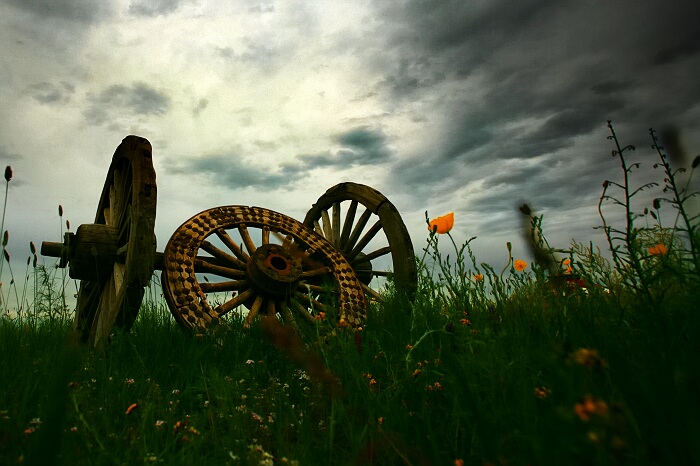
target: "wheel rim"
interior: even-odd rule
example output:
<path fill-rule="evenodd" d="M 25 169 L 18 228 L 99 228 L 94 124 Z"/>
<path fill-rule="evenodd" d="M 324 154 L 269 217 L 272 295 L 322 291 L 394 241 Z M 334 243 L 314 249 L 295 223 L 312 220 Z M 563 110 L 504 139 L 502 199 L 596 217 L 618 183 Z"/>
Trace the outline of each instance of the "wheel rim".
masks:
<path fill-rule="evenodd" d="M 296 220 L 267 209 L 243 206 L 225 206 L 207 210 L 196 215 L 180 226 L 171 237 L 165 249 L 162 281 L 166 302 L 177 321 L 185 330 L 203 330 L 217 322 L 220 317 L 244 305 L 248 310 L 244 325 L 250 325 L 257 316 L 275 314 L 296 326 L 301 322 L 314 323 L 314 314 L 330 308 L 336 299 L 338 304 L 338 317 L 356 326 L 366 317 L 366 300 L 361 285 L 347 261 L 331 244 Z M 331 282 L 332 291 L 324 288 L 323 281 Z"/>
<path fill-rule="evenodd" d="M 382 300 L 378 289 L 381 285 L 373 285 L 372 280 L 377 277 L 392 277 L 398 291 L 412 298 L 417 286 L 417 273 L 412 243 L 408 232 L 398 211 L 392 203 L 378 191 L 368 186 L 355 183 L 345 182 L 330 188 L 312 207 L 308 212 L 303 223 L 328 240 L 346 257 L 360 279 L 365 293 L 375 299 Z"/>
<path fill-rule="evenodd" d="M 127 136 L 115 151 L 96 214 L 95 224 L 102 224 L 112 228 L 117 238 L 117 258 L 109 274 L 92 280 L 81 280 L 76 308 L 75 330 L 80 339 L 92 346 L 98 347 L 103 345 L 115 326 L 128 331 L 136 320 L 145 290 L 152 276 L 155 251 L 155 237 L 154 232 L 157 195 L 151 145 L 146 139 L 134 136 Z"/>

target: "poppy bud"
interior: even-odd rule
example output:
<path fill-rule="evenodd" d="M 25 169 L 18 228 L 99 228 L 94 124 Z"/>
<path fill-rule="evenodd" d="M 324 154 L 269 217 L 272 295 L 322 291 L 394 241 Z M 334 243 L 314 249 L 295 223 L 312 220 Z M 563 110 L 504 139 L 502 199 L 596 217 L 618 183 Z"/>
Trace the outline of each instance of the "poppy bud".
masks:
<path fill-rule="evenodd" d="M 30 241 L 30 250 L 32 254 L 36 254 L 36 249 L 34 243 Z"/>
<path fill-rule="evenodd" d="M 5 174 L 4 175 L 7 182 L 9 182 L 11 179 L 13 175 L 13 172 L 11 166 L 8 165 L 5 170 Z"/>
<path fill-rule="evenodd" d="M 63 215 L 63 209 L 62 205 L 59 205 L 58 208 L 59 217 L 62 217 Z"/>
<path fill-rule="evenodd" d="M 661 204 L 660 202 L 661 202 L 659 198 L 655 198 L 653 201 L 653 205 L 654 209 L 658 210 L 660 208 Z"/>
<path fill-rule="evenodd" d="M 697 168 L 697 167 L 700 163 L 700 155 L 699 155 L 695 157 L 691 165 L 692 168 Z"/>
<path fill-rule="evenodd" d="M 9 231 L 7 230 L 5 230 L 3 238 L 3 247 L 7 246 L 7 245 L 9 241 Z"/>

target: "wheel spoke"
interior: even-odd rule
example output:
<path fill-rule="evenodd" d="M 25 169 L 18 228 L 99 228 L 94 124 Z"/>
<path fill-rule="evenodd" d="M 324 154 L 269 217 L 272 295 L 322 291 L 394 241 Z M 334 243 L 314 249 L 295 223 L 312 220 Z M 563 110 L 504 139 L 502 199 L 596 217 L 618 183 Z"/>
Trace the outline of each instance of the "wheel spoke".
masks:
<path fill-rule="evenodd" d="M 244 326 L 245 328 L 249 328 L 252 324 L 259 313 L 259 311 L 262 306 L 264 302 L 264 298 L 263 295 L 257 295 L 250 309 L 245 321 Z"/>
<path fill-rule="evenodd" d="M 253 254 L 257 248 L 251 238 L 246 225 L 243 224 L 238 225 L 238 230 L 249 254 Z"/>
<path fill-rule="evenodd" d="M 391 247 L 387 246 L 376 250 L 370 253 L 359 256 L 354 257 L 351 263 L 354 266 L 358 264 L 370 262 L 375 259 L 384 255 L 391 253 Z"/>
<path fill-rule="evenodd" d="M 340 226 L 340 221 L 341 209 L 340 202 L 336 202 L 333 204 L 332 217 L 332 223 L 333 239 L 332 243 L 338 250 L 340 246 L 340 233 L 341 235 Z"/>
<path fill-rule="evenodd" d="M 232 251 L 237 258 L 244 262 L 248 261 L 249 257 L 232 239 L 224 229 L 220 228 L 215 230 L 215 233 L 220 240 Z"/>
<path fill-rule="evenodd" d="M 249 287 L 249 283 L 248 280 L 231 280 L 233 281 L 228 281 L 212 283 L 200 283 L 201 290 L 205 293 L 224 292 L 233 291 L 237 291 L 241 289 Z"/>
<path fill-rule="evenodd" d="M 347 256 L 351 259 L 357 256 L 367 245 L 376 235 L 382 228 L 381 220 L 377 220 L 373 226 L 370 229 L 357 244 L 354 248 Z"/>
<path fill-rule="evenodd" d="M 325 267 L 321 267 L 306 271 L 302 272 L 301 276 L 300 274 L 300 279 L 304 280 L 305 279 L 312 277 L 328 274 L 332 273 L 332 271 L 329 267 L 323 266 Z"/>
<path fill-rule="evenodd" d="M 270 234 L 270 229 L 268 226 L 264 226 L 262 230 L 261 238 L 262 244 L 269 244 Z"/>
<path fill-rule="evenodd" d="M 252 289 L 248 289 L 234 297 L 226 302 L 216 307 L 213 311 L 219 316 L 224 315 L 233 309 L 241 305 L 253 295 L 254 291 Z"/>
<path fill-rule="evenodd" d="M 241 269 L 245 269 L 246 265 L 243 261 L 223 251 L 212 244 L 208 240 L 203 240 L 200 246 L 202 249 L 210 254 L 214 257 L 228 264 Z"/>
<path fill-rule="evenodd" d="M 343 225 L 343 229 L 341 235 L 339 245 L 339 249 L 344 250 L 349 238 L 354 221 L 358 204 L 358 200 L 352 200 L 347 212 Z"/>
<path fill-rule="evenodd" d="M 323 231 L 323 235 L 329 242 L 335 246 L 334 234 L 331 223 L 329 215 L 327 210 L 323 210 L 322 213 Z"/>
<path fill-rule="evenodd" d="M 309 312 L 307 308 L 306 308 L 300 303 L 296 300 L 291 300 L 291 304 L 295 311 L 296 309 L 296 313 L 307 321 L 311 323 L 315 323 L 313 316 Z"/>
<path fill-rule="evenodd" d="M 195 261 L 195 272 L 205 273 L 209 273 L 223 277 L 235 279 L 245 278 L 247 275 L 245 271 L 228 267 L 213 264 L 198 257 Z"/>
<path fill-rule="evenodd" d="M 296 325 L 296 321 L 291 311 L 285 301 L 281 301 L 279 306 L 280 308 L 280 314 L 285 321 L 292 325 Z"/>
<path fill-rule="evenodd" d="M 305 302 L 311 307 L 316 309 L 320 309 L 321 311 L 328 312 L 329 310 L 328 306 L 325 305 L 313 298 L 309 297 L 309 295 L 302 293 L 296 290 L 293 294 L 295 297 Z M 308 310 L 307 313 L 308 315 Z"/>
<path fill-rule="evenodd" d="M 381 296 L 378 292 L 371 288 L 367 285 L 363 283 L 361 285 L 366 295 L 368 295 L 374 298 L 378 301 L 382 301 L 382 297 Z"/>
<path fill-rule="evenodd" d="M 348 253 L 354 248 L 355 244 L 360 236 L 370 218 L 372 214 L 372 210 L 366 209 L 354 227 L 350 236 L 348 240 L 345 244 L 343 248 L 343 252 Z"/>

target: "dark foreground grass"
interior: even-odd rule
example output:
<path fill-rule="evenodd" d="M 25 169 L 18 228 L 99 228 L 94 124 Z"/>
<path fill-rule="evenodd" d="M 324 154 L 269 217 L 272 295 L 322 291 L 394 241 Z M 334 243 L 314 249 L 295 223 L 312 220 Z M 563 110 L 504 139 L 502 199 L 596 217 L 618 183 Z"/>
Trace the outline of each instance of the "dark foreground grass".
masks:
<path fill-rule="evenodd" d="M 628 308 L 625 312 L 610 306 L 610 296 L 593 292 L 551 293 L 544 300 L 536 282 L 509 302 L 464 313 L 456 301 L 441 309 L 435 300 L 420 295 L 410 314 L 405 303 L 394 299 L 375 311 L 363 330 L 333 328 L 311 344 L 282 343 L 259 326 L 245 331 L 236 321 L 216 336 L 186 337 L 161 305 L 144 309 L 131 334 L 119 334 L 102 354 L 71 346 L 69 323 L 53 320 L 36 325 L 18 320 L 0 320 L 0 349 L 2 356 L 0 408 L 0 464 L 132 464 L 461 464 L 651 464 L 700 464 L 700 364 L 700 319 L 694 305 L 699 299 L 695 289 L 661 309 Z"/>

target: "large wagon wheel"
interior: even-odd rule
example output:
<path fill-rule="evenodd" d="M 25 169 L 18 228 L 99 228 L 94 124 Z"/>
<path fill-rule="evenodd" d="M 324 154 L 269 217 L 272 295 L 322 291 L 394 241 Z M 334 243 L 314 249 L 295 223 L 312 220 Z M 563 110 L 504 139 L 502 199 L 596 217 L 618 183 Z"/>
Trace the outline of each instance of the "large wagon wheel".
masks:
<path fill-rule="evenodd" d="M 314 322 L 314 314 L 335 309 L 331 301 L 336 301 L 339 311 L 338 318 L 357 326 L 366 316 L 366 301 L 360 282 L 355 276 L 352 268 L 340 253 L 322 237 L 309 230 L 296 220 L 276 212 L 258 207 L 236 206 L 224 206 L 203 211 L 187 221 L 174 232 L 165 249 L 162 284 L 167 304 L 179 324 L 186 330 L 203 331 L 225 314 L 242 305 L 249 309 L 245 322 L 249 326 L 258 315 L 277 315 L 283 320 L 297 326 L 303 321 Z"/>
<path fill-rule="evenodd" d="M 67 235 L 63 261 L 70 261 L 70 277 L 81 280 L 77 302 L 74 329 L 80 339 L 92 346 L 101 347 L 109 337 L 114 326 L 129 330 L 137 317 L 144 293 L 152 277 L 156 245 L 154 232 L 157 194 L 155 175 L 152 160 L 152 147 L 148 140 L 135 136 L 127 136 L 117 148 L 114 154 L 100 199 L 94 224 L 81 225 L 73 237 Z"/>
<path fill-rule="evenodd" d="M 349 182 L 345 182 L 328 189 L 309 210 L 303 222 L 307 227 L 322 235 L 344 255 L 355 271 L 367 295 L 381 301 L 381 295 L 370 286 L 374 277 L 391 276 L 398 291 L 412 298 L 417 286 L 417 272 L 413 248 L 409 233 L 396 207 L 378 191 L 368 186 Z M 356 219 L 357 209 L 360 204 L 365 208 L 364 212 Z M 364 231 L 371 220 L 371 227 Z M 343 211 L 346 215 L 341 219 Z"/>

